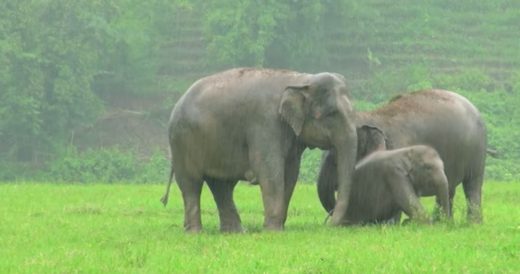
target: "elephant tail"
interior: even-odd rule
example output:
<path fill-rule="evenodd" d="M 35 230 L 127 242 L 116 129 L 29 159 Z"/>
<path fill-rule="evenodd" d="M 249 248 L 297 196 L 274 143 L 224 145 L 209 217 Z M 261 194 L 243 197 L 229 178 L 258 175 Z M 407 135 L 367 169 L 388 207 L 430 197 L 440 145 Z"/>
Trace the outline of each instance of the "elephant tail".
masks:
<path fill-rule="evenodd" d="M 168 202 L 170 190 L 173 179 L 174 171 L 173 166 L 172 164 L 170 171 L 169 181 L 166 187 L 165 193 L 161 199 L 160 199 L 164 206 L 166 206 Z"/>
<path fill-rule="evenodd" d="M 487 155 L 488 153 L 491 157 L 496 158 L 500 158 L 500 152 L 495 149 L 488 148 L 486 149 Z"/>

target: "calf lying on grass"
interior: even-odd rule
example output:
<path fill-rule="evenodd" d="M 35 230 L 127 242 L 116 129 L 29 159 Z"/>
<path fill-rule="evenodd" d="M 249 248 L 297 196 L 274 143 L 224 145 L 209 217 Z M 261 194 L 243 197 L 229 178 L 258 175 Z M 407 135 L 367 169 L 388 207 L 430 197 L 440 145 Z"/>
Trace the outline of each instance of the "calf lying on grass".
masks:
<path fill-rule="evenodd" d="M 417 145 L 393 150 L 381 150 L 373 152 L 358 162 L 354 175 L 349 204 L 345 222 L 346 225 L 373 223 L 388 221 L 403 211 L 413 220 L 421 222 L 429 222 L 428 215 L 420 202 L 420 196 L 436 196 L 445 216 L 449 217 L 448 182 L 444 170 L 443 162 L 436 151 L 431 146 Z"/>

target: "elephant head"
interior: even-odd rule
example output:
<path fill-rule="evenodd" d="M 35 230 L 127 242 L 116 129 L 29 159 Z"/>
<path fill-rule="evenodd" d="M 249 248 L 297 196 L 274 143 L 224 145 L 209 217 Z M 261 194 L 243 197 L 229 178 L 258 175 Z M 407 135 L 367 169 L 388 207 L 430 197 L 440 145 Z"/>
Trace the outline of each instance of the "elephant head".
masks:
<path fill-rule="evenodd" d="M 340 225 L 347 209 L 357 149 L 357 137 L 354 119 L 354 112 L 348 94 L 345 82 L 342 76 L 329 73 L 321 73 L 316 75 L 312 75 L 307 83 L 297 86 L 288 86 L 283 93 L 279 108 L 279 112 L 282 118 L 292 129 L 300 141 L 307 146 L 334 151 L 335 159 L 338 164 L 342 168 L 337 171 L 338 193 L 338 198 L 332 218 L 332 224 Z"/>
<path fill-rule="evenodd" d="M 320 170 L 319 182 L 318 180 L 317 188 L 320 201 L 325 209 L 329 212 L 333 209 L 336 202 L 335 193 L 338 188 L 337 181 L 334 177 L 337 177 L 338 166 L 336 159 L 336 151 L 329 151 L 323 154 L 322 163 Z M 387 140 L 385 135 L 382 130 L 375 126 L 369 125 L 363 125 L 356 128 L 357 138 L 357 147 L 356 162 L 373 152 L 379 150 L 387 150 Z"/>
<path fill-rule="evenodd" d="M 382 130 L 377 127 L 369 125 L 363 125 L 357 128 L 358 145 L 357 152 L 357 161 L 369 154 L 375 151 L 380 150 L 387 150 L 387 142 L 386 137 Z"/>
<path fill-rule="evenodd" d="M 413 146 L 407 153 L 406 157 L 409 162 L 404 164 L 408 166 L 407 175 L 409 177 L 416 181 L 428 182 L 431 185 L 435 185 L 441 182 L 447 184 L 447 180 L 446 176 L 444 172 L 444 164 L 442 160 L 436 150 L 428 146 Z"/>

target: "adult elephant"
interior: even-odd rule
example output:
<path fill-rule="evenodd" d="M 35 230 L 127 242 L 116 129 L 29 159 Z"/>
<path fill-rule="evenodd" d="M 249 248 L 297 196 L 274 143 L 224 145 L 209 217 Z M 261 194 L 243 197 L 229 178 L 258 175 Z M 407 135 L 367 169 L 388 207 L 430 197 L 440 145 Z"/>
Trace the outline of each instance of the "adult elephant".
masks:
<path fill-rule="evenodd" d="M 421 144 L 433 147 L 439 154 L 444 163 L 445 171 L 449 184 L 449 200 L 450 216 L 453 204 L 453 199 L 457 185 L 462 182 L 464 191 L 467 201 L 467 215 L 469 220 L 477 223 L 482 221 L 481 204 L 481 192 L 483 181 L 486 154 L 487 138 L 485 125 L 477 108 L 464 97 L 453 92 L 442 90 L 430 89 L 397 96 L 380 108 L 369 112 L 359 112 L 356 116 L 356 123 L 358 130 L 358 160 L 370 151 L 366 149 L 366 143 L 379 143 L 371 141 L 372 135 L 365 131 L 372 128 L 378 128 L 385 134 L 387 148 L 392 149 Z M 334 208 L 335 199 L 334 195 L 336 182 L 335 174 L 337 166 L 342 167 L 334 158 L 334 152 L 327 152 L 323 158 L 317 185 L 320 201 L 328 213 Z M 368 124 L 370 127 L 361 127 Z"/>
<path fill-rule="evenodd" d="M 288 206 L 298 176 L 301 154 L 306 147 L 315 147 L 337 151 L 335 161 L 343 168 L 337 173 L 338 199 L 332 219 L 333 224 L 340 224 L 347 207 L 352 176 L 354 168 L 357 141 L 353 109 L 348 97 L 345 81 L 341 75 L 332 73 L 307 74 L 292 71 L 248 68 L 240 68 L 225 71 L 203 78 L 194 83 L 173 108 L 169 124 L 169 139 L 172 157 L 171 162 L 172 171 L 165 195 L 161 199 L 166 206 L 173 173 L 182 193 L 185 211 L 184 226 L 187 231 L 199 231 L 202 227 L 200 213 L 200 197 L 203 180 L 207 183 L 213 195 L 219 211 L 221 231 L 242 231 L 241 222 L 233 198 L 233 191 L 237 181 L 252 178 L 257 179 L 261 187 L 264 210 L 264 228 L 271 230 L 282 230 L 286 219 Z"/>

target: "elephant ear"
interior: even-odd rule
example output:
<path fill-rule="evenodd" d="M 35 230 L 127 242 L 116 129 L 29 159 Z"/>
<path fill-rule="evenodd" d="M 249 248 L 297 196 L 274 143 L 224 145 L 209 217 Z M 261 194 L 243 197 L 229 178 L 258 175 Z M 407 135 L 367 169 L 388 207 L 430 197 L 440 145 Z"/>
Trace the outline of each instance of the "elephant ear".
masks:
<path fill-rule="evenodd" d="M 296 87 L 294 86 L 290 86 L 285 89 L 283 93 L 279 108 L 279 113 L 284 121 L 288 123 L 298 137 L 301 134 L 305 118 L 304 103 L 305 105 L 305 92 L 309 89 L 309 85 Z"/>
<path fill-rule="evenodd" d="M 372 150 L 383 150 L 387 148 L 386 139 L 386 137 L 384 133 L 381 129 L 376 126 L 370 125 L 363 125 L 362 127 L 363 129 L 364 127 L 367 132 L 369 143 L 369 149 Z"/>
<path fill-rule="evenodd" d="M 350 89 L 348 88 L 346 83 L 347 83 L 346 79 L 342 74 L 336 73 L 330 73 L 333 75 L 343 82 L 347 88 L 346 90 L 346 94 L 349 100 L 351 100 L 353 99 Z"/>
<path fill-rule="evenodd" d="M 411 148 L 405 153 L 406 157 L 402 157 L 401 161 L 401 165 L 402 169 L 406 171 L 407 177 L 411 180 L 413 180 L 414 169 L 415 165 L 419 163 L 419 160 L 413 147 L 409 147 Z"/>
<path fill-rule="evenodd" d="M 375 151 L 379 150 L 383 150 L 387 149 L 386 137 L 382 130 L 376 126 L 370 125 L 365 125 L 357 128 L 358 142 L 358 159 L 362 158 L 367 155 Z"/>

